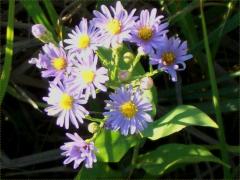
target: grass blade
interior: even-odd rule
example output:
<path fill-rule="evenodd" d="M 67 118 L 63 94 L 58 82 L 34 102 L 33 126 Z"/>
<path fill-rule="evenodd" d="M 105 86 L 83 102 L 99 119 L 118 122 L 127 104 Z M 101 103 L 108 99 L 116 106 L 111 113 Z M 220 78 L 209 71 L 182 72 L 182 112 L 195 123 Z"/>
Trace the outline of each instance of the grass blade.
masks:
<path fill-rule="evenodd" d="M 27 11 L 28 13 L 32 18 L 34 22 L 35 23 L 39 23 L 45 25 L 46 28 L 52 32 L 53 32 L 53 28 L 51 26 L 42 9 L 40 6 L 38 1 L 20 0 L 22 1 L 20 1 L 24 7 Z"/>
<path fill-rule="evenodd" d="M 48 14 L 52 23 L 54 27 L 56 27 L 58 18 L 58 15 L 52 3 L 52 1 L 48 0 L 43 0 L 43 2 L 48 12 Z"/>
<path fill-rule="evenodd" d="M 225 163 L 229 164 L 229 158 L 226 149 L 227 149 L 226 144 L 225 136 L 222 118 L 219 100 L 219 96 L 216 79 L 213 63 L 212 57 L 210 49 L 208 40 L 207 29 L 204 15 L 203 4 L 204 4 L 203 0 L 200 0 L 200 8 L 201 14 L 202 28 L 204 39 L 204 44 L 207 57 L 207 60 L 209 75 L 212 91 L 212 99 L 215 112 L 218 125 L 219 125 L 219 129 L 217 131 L 219 140 L 220 140 L 221 149 L 221 154 L 222 158 Z M 223 167 L 224 171 L 224 179 L 231 179 L 229 168 Z"/>
<path fill-rule="evenodd" d="M 60 151 L 59 149 L 54 149 L 52 150 L 51 150 L 43 152 L 30 155 L 10 160 L 9 164 L 2 164 L 1 169 L 8 168 L 17 168 L 24 167 L 32 165 L 34 165 L 42 163 L 49 162 L 57 160 L 61 158 Z"/>
<path fill-rule="evenodd" d="M 11 70 L 12 58 L 13 52 L 13 48 L 14 30 L 14 20 L 15 4 L 15 0 L 11 0 L 13 1 L 9 1 L 8 17 L 8 21 L 6 37 L 6 42 L 5 55 L 3 68 L 0 81 L 0 88 L 1 86 L 0 93 L 0 105 L 1 105 L 7 88 L 10 74 Z"/>

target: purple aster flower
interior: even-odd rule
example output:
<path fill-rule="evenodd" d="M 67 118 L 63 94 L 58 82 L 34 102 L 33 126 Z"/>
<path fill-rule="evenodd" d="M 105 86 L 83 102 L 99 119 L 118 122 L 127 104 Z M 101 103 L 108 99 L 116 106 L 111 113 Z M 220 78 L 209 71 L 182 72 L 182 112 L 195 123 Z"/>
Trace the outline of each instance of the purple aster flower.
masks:
<path fill-rule="evenodd" d="M 102 34 L 104 40 L 101 44 L 104 46 L 109 47 L 111 46 L 114 47 L 118 46 L 118 44 L 122 43 L 123 40 L 128 40 L 130 37 L 130 33 L 131 29 L 135 23 L 135 20 L 138 18 L 135 16 L 133 16 L 136 10 L 137 9 L 133 9 L 128 15 L 128 13 L 123 7 L 120 1 L 117 1 L 116 6 L 116 8 L 110 7 L 111 9 L 111 13 L 108 8 L 104 5 L 101 6 L 101 12 L 94 10 L 93 12 L 95 16 L 95 18 L 93 19 L 95 26 L 99 28 Z"/>
<path fill-rule="evenodd" d="M 75 66 L 72 70 L 71 74 L 70 79 L 68 82 L 68 86 L 69 85 L 71 90 L 79 93 L 82 94 L 88 99 L 90 95 L 95 99 L 96 97 L 96 88 L 100 89 L 102 91 L 106 92 L 107 88 L 103 85 L 105 82 L 109 80 L 108 74 L 108 70 L 106 68 L 102 67 L 101 67 L 97 69 L 97 60 L 98 62 L 97 56 L 90 53 L 86 58 L 78 56 L 76 56 L 78 62 L 74 64 Z"/>
<path fill-rule="evenodd" d="M 152 122 L 152 118 L 151 117 L 147 112 L 151 111 L 152 110 L 152 106 L 148 99 L 143 98 L 142 92 L 138 89 L 135 91 L 130 87 L 128 88 L 123 86 L 119 88 L 118 88 L 115 93 L 110 94 L 110 96 L 108 96 L 112 99 L 108 101 L 106 101 L 107 105 L 105 109 L 110 111 L 103 114 L 107 116 L 106 127 L 106 128 L 114 130 L 120 130 L 123 135 L 133 134 L 137 133 L 141 131 L 145 128 L 147 127 L 147 122 Z"/>
<path fill-rule="evenodd" d="M 70 128 L 69 127 L 69 120 L 76 128 L 80 128 L 79 127 L 78 123 L 83 123 L 83 119 L 89 112 L 81 105 L 87 103 L 86 99 L 80 96 L 76 97 L 73 92 L 69 91 L 68 89 L 63 86 L 63 84 L 59 83 L 58 86 L 54 84 L 50 84 L 49 93 L 48 97 L 44 97 L 43 100 L 47 102 L 49 106 L 45 109 L 45 110 L 49 116 L 58 116 L 56 124 L 62 128 L 64 124 L 66 129 Z"/>
<path fill-rule="evenodd" d="M 140 14 L 140 20 L 137 21 L 131 32 L 132 37 L 131 37 L 130 41 L 135 43 L 139 46 L 140 50 L 144 52 L 145 53 L 149 53 L 154 49 L 152 48 L 157 48 L 162 41 L 163 34 L 167 33 L 169 31 L 165 29 L 168 27 L 168 23 L 165 23 L 161 24 L 161 20 L 164 16 L 157 16 L 157 9 L 155 8 L 150 11 L 146 10 L 142 10 Z"/>
<path fill-rule="evenodd" d="M 37 68 L 42 69 L 42 77 L 46 78 L 50 77 L 54 77 L 53 83 L 57 83 L 56 84 L 60 82 L 60 80 L 64 79 L 66 75 L 70 73 L 72 64 L 70 60 L 70 55 L 66 54 L 65 50 L 59 44 L 59 47 L 56 47 L 54 44 L 50 43 L 48 44 L 46 44 L 42 47 L 43 51 L 44 52 L 39 53 L 39 57 L 37 58 L 33 58 L 30 60 L 29 61 L 30 64 L 36 64 Z"/>
<path fill-rule="evenodd" d="M 191 54 L 187 54 L 188 49 L 187 47 L 187 43 L 186 41 L 182 42 L 179 38 L 171 37 L 169 40 L 165 35 L 163 45 L 158 49 L 157 50 L 156 54 L 151 54 L 150 57 L 150 64 L 154 65 L 158 65 L 158 69 L 162 70 L 170 74 L 172 81 L 177 81 L 177 76 L 176 71 L 184 70 L 186 67 L 185 61 L 191 59 L 193 56 Z"/>
<path fill-rule="evenodd" d="M 65 43 L 69 44 L 65 49 L 69 50 L 70 53 L 77 52 L 82 55 L 85 56 L 91 53 L 96 50 L 100 40 L 101 40 L 100 33 L 97 29 L 90 20 L 89 25 L 87 19 L 83 18 L 82 19 L 78 26 L 75 26 L 75 30 L 72 30 L 72 33 L 68 33 L 69 39 L 64 40 Z"/>
<path fill-rule="evenodd" d="M 79 165 L 83 162 L 86 168 L 91 168 L 93 167 L 93 163 L 97 162 L 96 155 L 95 157 L 94 151 L 96 151 L 96 149 L 93 142 L 89 142 L 89 143 L 85 141 L 76 133 L 72 134 L 68 133 L 66 133 L 66 136 L 73 141 L 65 143 L 59 148 L 64 151 L 61 155 L 66 156 L 66 158 L 63 163 L 66 165 L 72 162 L 74 162 L 73 168 L 75 169 L 79 167 Z"/>

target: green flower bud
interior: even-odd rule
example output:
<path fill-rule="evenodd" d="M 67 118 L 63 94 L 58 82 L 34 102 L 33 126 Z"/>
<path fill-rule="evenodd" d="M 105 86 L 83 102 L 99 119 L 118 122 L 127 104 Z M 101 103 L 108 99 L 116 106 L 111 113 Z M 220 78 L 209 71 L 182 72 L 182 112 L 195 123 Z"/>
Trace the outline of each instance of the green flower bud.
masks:
<path fill-rule="evenodd" d="M 99 128 L 99 124 L 95 123 L 97 122 L 93 122 L 89 124 L 88 127 L 88 131 L 93 134 L 97 132 Z"/>
<path fill-rule="evenodd" d="M 32 33 L 34 37 L 38 39 L 44 43 L 48 43 L 50 42 L 55 44 L 55 42 L 51 33 L 47 30 L 45 26 L 41 24 L 36 24 L 32 26 Z"/>
<path fill-rule="evenodd" d="M 129 52 L 126 52 L 123 56 L 123 58 L 124 62 L 128 64 L 133 62 L 134 58 L 135 58 L 133 53 Z"/>

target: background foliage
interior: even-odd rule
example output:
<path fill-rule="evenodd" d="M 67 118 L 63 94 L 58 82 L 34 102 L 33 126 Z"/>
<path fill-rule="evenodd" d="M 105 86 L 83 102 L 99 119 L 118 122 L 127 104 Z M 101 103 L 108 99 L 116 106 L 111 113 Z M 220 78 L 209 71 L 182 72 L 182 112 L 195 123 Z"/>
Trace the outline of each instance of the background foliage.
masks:
<path fill-rule="evenodd" d="M 126 139 L 114 132 L 103 131 L 96 141 L 95 145 L 99 147 L 98 162 L 93 169 L 89 170 L 82 168 L 79 173 L 70 167 L 64 167 L 58 148 L 64 141 L 65 130 L 55 126 L 55 118 L 47 117 L 43 110 L 45 105 L 40 97 L 47 95 L 47 82 L 41 78 L 37 69 L 28 64 L 28 59 L 38 54 L 41 42 L 33 38 L 30 31 L 33 23 L 42 23 L 52 32 L 56 39 L 61 39 L 65 37 L 67 31 L 80 21 L 81 17 L 91 18 L 93 9 L 99 8 L 101 4 L 110 4 L 115 1 L 59 0 L 23 0 L 15 1 L 1 1 L 1 82 L 0 98 L 1 106 L 1 177 L 6 178 L 73 178 L 77 175 L 76 179 L 101 178 L 165 178 L 223 178 L 223 166 L 229 177 L 235 178 L 239 177 L 239 155 L 240 151 L 239 142 L 239 77 L 240 73 L 239 58 L 239 1 L 235 0 L 230 1 L 219 1 L 205 0 L 204 5 L 205 20 L 200 12 L 200 0 L 180 0 L 131 1 L 123 0 L 122 2 L 127 8 L 148 9 L 155 7 L 169 20 L 172 35 L 178 33 L 179 37 L 188 41 L 190 51 L 194 56 L 194 60 L 188 62 L 186 71 L 179 73 L 180 81 L 176 83 L 169 82 L 167 75 L 163 74 L 154 77 L 155 90 L 152 95 L 156 106 L 156 121 L 152 124 L 142 134 L 145 139 L 140 141 L 138 137 L 133 136 Z M 216 93 L 210 89 L 216 84 L 219 95 L 219 104 L 222 121 L 216 118 L 212 99 Z M 98 118 L 104 104 L 105 94 L 100 94 L 97 98 L 99 106 L 92 102 L 88 105 Z M 211 56 L 213 61 L 213 68 L 216 79 L 209 77 L 208 63 L 211 62 Z M 83 138 L 89 137 L 85 123 L 79 131 Z M 146 59 L 142 59 L 139 71 L 148 70 L 148 64 Z M 100 49 L 98 53 L 102 61 L 111 55 Z M 207 37 L 202 28 L 205 22 L 207 30 Z M 226 155 L 227 161 L 222 154 Z M 214 127 L 209 128 L 203 126 Z"/>

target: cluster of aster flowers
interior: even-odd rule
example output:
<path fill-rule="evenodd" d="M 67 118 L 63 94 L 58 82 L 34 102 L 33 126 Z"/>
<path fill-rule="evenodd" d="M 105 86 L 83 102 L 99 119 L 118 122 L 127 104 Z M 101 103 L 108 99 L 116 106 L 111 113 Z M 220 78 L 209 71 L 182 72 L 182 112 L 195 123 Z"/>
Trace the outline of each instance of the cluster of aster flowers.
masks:
<path fill-rule="evenodd" d="M 139 54 L 143 54 L 149 56 L 151 65 L 157 65 L 159 70 L 168 73 L 173 81 L 177 81 L 176 71 L 186 69 L 185 61 L 193 57 L 191 54 L 187 54 L 187 43 L 175 37 L 168 37 L 168 23 L 163 21 L 163 16 L 157 16 L 157 9 L 147 10 L 142 10 L 139 16 L 135 15 L 136 8 L 130 11 L 126 11 L 119 0 L 114 7 L 107 7 L 103 4 L 100 11 L 93 10 L 94 17 L 91 21 L 83 18 L 77 26 L 68 33 L 68 37 L 64 40 L 58 43 L 51 38 L 50 34 L 44 26 L 39 24 L 32 27 L 32 32 L 34 36 L 44 42 L 42 49 L 37 58 L 32 58 L 28 63 L 35 64 L 41 71 L 42 78 L 47 78 L 49 82 L 49 92 L 48 96 L 42 99 L 49 105 L 45 110 L 47 115 L 57 117 L 56 124 L 68 130 L 72 124 L 77 130 L 84 120 L 90 113 L 84 106 L 90 98 L 95 99 L 99 91 L 107 92 L 110 71 L 107 68 L 102 66 L 96 53 L 99 47 L 111 48 L 113 49 L 121 46 L 121 44 L 130 42 L 137 44 Z M 122 135 L 137 134 L 146 128 L 148 123 L 153 121 L 151 116 L 152 106 L 151 101 L 143 96 L 143 90 L 148 88 L 154 84 L 150 78 L 146 77 L 141 80 L 142 85 L 138 87 L 134 87 L 129 83 L 114 89 L 116 91 L 109 94 L 110 100 L 106 100 L 103 125 L 99 127 L 121 132 Z M 94 145 L 94 138 L 90 139 L 84 140 L 76 133 L 72 134 L 68 133 L 66 135 L 71 141 L 66 143 L 60 148 L 63 152 L 62 155 L 66 157 L 64 164 L 74 162 L 74 168 L 77 168 L 83 162 L 86 168 L 91 168 L 97 160 L 95 155 L 96 149 Z M 124 73 L 118 77 L 125 77 Z"/>

